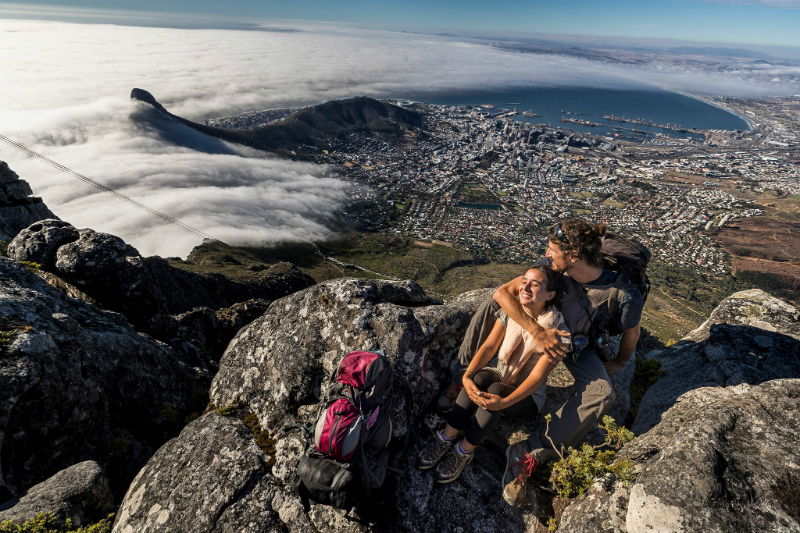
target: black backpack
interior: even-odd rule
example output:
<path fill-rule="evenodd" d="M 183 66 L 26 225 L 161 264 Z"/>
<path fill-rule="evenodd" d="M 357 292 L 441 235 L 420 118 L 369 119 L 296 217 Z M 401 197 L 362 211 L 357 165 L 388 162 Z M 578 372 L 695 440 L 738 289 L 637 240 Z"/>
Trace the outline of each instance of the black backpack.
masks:
<path fill-rule="evenodd" d="M 559 292 L 559 302 L 568 326 L 574 335 L 586 335 L 595 349 L 599 350 L 598 341 L 599 336 L 616 335 L 622 332 L 619 325 L 619 309 L 626 292 L 635 286 L 646 302 L 650 287 L 650 282 L 646 272 L 647 266 L 651 257 L 649 250 L 635 239 L 622 237 L 612 233 L 606 233 L 602 240 L 601 253 L 605 261 L 605 266 L 617 274 L 615 281 L 605 286 L 586 288 L 567 276 L 560 276 Z M 607 304 L 608 311 L 600 322 L 596 322 L 596 317 L 600 308 Z M 576 307 L 569 304 L 576 301 L 580 305 Z"/>
<path fill-rule="evenodd" d="M 608 267 L 619 275 L 627 282 L 637 288 L 646 302 L 650 289 L 650 281 L 647 275 L 646 270 L 651 257 L 650 251 L 640 242 L 634 238 L 627 238 L 608 232 L 601 238 L 601 252 Z"/>
<path fill-rule="evenodd" d="M 379 495 L 386 495 L 385 485 L 396 488 L 397 477 L 404 472 L 389 465 L 390 455 L 388 449 L 392 431 L 390 414 L 394 382 L 399 381 L 406 390 L 407 407 L 410 413 L 411 401 L 410 389 L 403 378 L 396 374 L 382 351 L 376 352 L 351 352 L 344 357 L 321 392 L 321 404 L 315 421 L 304 424 L 293 424 L 284 429 L 299 429 L 303 437 L 304 451 L 290 484 L 301 498 L 329 505 L 341 514 L 351 509 L 357 504 Z M 413 424 L 410 423 L 403 450 L 407 447 L 409 435 L 413 433 Z M 394 483 L 386 484 L 387 478 L 393 478 Z"/>

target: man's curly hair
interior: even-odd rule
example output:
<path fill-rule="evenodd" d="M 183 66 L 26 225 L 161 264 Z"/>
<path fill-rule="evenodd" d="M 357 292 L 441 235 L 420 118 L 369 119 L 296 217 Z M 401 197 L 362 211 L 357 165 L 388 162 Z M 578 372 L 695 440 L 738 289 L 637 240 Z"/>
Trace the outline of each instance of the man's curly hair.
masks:
<path fill-rule="evenodd" d="M 548 236 L 550 241 L 554 242 L 561 250 L 568 253 L 576 252 L 578 259 L 594 266 L 603 267 L 605 263 L 601 252 L 601 238 L 605 235 L 607 227 L 604 223 L 593 225 L 584 219 L 577 217 L 562 220 L 558 225 L 549 228 Z M 560 232 L 556 228 L 560 229 L 563 235 L 555 235 Z"/>

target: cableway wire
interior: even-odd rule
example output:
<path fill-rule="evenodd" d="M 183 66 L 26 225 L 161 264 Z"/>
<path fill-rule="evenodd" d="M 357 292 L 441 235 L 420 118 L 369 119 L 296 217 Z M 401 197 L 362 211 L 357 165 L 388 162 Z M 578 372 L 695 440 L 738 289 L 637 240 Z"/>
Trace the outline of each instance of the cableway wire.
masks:
<path fill-rule="evenodd" d="M 20 143 L 15 142 L 4 136 L 0 135 L 5 143 L 23 152 L 73 176 L 103 191 L 111 194 L 169 223 L 177 226 L 192 234 L 201 238 L 217 239 L 199 230 L 181 222 L 167 215 L 138 202 L 127 196 L 75 172 L 31 150 Z M 68 128 L 9 94 L 4 91 L 0 90 L 2 94 L 52 123 L 67 132 L 72 133 Z M 141 173 L 128 163 L 117 156 L 88 141 L 86 142 L 129 167 L 144 177 Z M 193 203 L 205 211 L 211 213 L 208 209 L 186 197 L 178 191 L 173 191 L 188 201 Z"/>
<path fill-rule="evenodd" d="M 29 156 L 44 162 L 52 167 L 96 188 L 128 203 L 143 211 L 148 213 L 193 235 L 205 239 L 214 239 L 213 237 L 199 230 L 172 217 L 154 209 L 125 195 L 74 171 L 30 149 L 23 145 L 12 140 L 4 135 L 0 134 L 0 141 L 16 149 Z"/>

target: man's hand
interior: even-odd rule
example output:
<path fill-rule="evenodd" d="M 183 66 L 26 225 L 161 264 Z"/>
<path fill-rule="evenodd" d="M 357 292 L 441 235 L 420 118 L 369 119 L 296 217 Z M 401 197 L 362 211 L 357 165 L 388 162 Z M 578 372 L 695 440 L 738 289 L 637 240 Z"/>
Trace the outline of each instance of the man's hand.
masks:
<path fill-rule="evenodd" d="M 606 371 L 609 375 L 615 373 L 621 370 L 626 364 L 620 364 L 616 359 L 608 362 L 603 362 Z"/>
<path fill-rule="evenodd" d="M 559 335 L 568 336 L 569 332 L 553 329 L 543 329 L 536 332 L 530 332 L 543 350 L 544 355 L 547 356 L 550 361 L 555 364 L 563 360 L 567 353 L 564 346 L 559 339 Z"/>

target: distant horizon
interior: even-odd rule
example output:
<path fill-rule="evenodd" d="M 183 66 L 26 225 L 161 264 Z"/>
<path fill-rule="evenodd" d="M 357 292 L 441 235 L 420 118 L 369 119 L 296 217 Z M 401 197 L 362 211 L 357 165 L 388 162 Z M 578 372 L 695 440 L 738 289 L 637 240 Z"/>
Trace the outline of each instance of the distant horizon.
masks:
<path fill-rule="evenodd" d="M 179 15 L 173 20 L 144 13 L 35 8 L 4 5 L 0 7 L 0 133 L 84 175 L 220 239 L 240 243 L 325 239 L 331 230 L 323 223 L 351 194 L 348 184 L 317 165 L 270 158 L 244 147 L 223 147 L 179 126 L 154 127 L 150 113 L 128 97 L 135 86 L 149 91 L 172 113 L 197 122 L 254 110 L 300 106 L 359 95 L 381 98 L 428 93 L 517 88 L 668 89 L 709 96 L 756 97 L 800 94 L 800 60 L 776 60 L 777 52 L 797 50 L 793 48 L 626 37 L 558 36 L 540 33 L 381 27 L 364 23 L 236 20 L 212 15 L 205 27 L 196 23 L 201 15 Z M 0 159 L 7 160 L 62 217 L 77 225 L 119 235 L 145 253 L 188 254 L 196 238 L 126 205 L 119 205 L 85 184 L 68 183 L 51 168 L 12 149 L 0 146 Z M 673 123 L 672 118 L 639 113 L 644 118 Z M 68 21 L 40 21 L 43 17 L 69 17 Z"/>
<path fill-rule="evenodd" d="M 747 1 L 733 0 L 662 0 L 645 5 L 625 0 L 604 1 L 599 13 L 597 3 L 590 0 L 578 0 L 566 8 L 554 8 L 551 2 L 527 2 L 504 0 L 490 8 L 470 0 L 445 13 L 442 8 L 422 7 L 417 1 L 407 2 L 398 10 L 355 12 L 364 3 L 353 1 L 339 4 L 333 13 L 320 8 L 320 0 L 304 0 L 291 8 L 246 0 L 238 0 L 225 4 L 225 13 L 214 11 L 217 5 L 179 0 L 165 4 L 154 0 L 142 0 L 138 4 L 143 9 L 131 10 L 130 4 L 115 0 L 68 0 L 55 3 L 51 0 L 32 0 L 26 3 L 0 3 L 0 17 L 12 19 L 48 20 L 81 23 L 189 29 L 224 29 L 276 31 L 268 25 L 301 23 L 437 35 L 455 31 L 459 37 L 490 38 L 540 38 L 560 40 L 619 41 L 668 44 L 686 42 L 712 46 L 735 47 L 780 48 L 791 57 L 800 59 L 800 0 Z M 514 18 L 507 15 L 508 10 L 516 10 Z M 501 23 L 510 18 L 515 19 L 504 27 Z"/>

